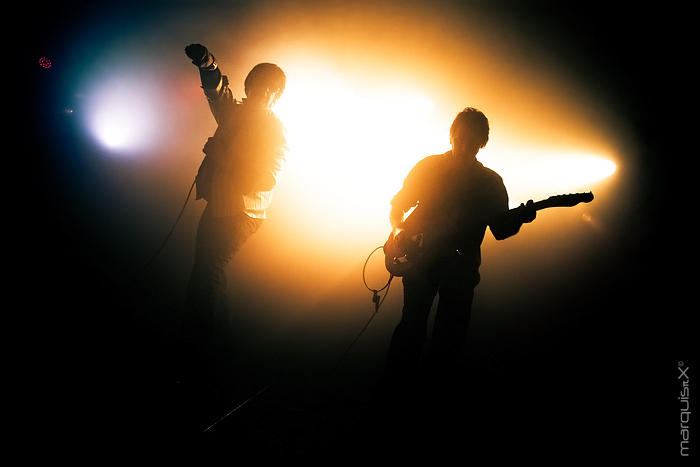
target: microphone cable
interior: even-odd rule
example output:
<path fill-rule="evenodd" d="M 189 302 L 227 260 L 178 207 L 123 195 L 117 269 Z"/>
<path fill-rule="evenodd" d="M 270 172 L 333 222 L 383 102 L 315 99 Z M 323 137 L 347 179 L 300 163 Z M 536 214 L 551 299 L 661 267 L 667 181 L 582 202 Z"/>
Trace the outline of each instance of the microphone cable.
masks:
<path fill-rule="evenodd" d="M 196 185 L 197 178 L 196 176 L 189 190 L 184 203 L 176 219 L 161 245 L 155 252 L 151 258 L 146 262 L 142 269 L 142 273 L 148 270 L 151 265 L 160 254 L 166 245 L 173 233 L 182 216 L 189 201 L 192 193 Z"/>

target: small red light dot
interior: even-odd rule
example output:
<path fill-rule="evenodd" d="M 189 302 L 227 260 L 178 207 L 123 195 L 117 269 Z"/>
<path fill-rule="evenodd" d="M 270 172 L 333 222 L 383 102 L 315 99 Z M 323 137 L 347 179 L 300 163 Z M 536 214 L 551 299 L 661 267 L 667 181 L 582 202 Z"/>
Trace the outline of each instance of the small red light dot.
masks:
<path fill-rule="evenodd" d="M 52 67 L 52 62 L 46 57 L 41 57 L 38 61 L 40 67 L 45 68 L 43 69 L 48 69 Z"/>

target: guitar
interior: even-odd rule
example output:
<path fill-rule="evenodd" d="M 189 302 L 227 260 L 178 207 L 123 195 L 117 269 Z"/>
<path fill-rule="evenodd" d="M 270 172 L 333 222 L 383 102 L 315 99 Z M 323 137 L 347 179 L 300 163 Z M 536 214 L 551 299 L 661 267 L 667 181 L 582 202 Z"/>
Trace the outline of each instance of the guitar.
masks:
<path fill-rule="evenodd" d="M 401 277 L 417 263 L 422 256 L 423 240 L 423 233 L 411 231 L 410 228 L 396 234 L 392 231 L 383 247 L 385 258 L 385 266 L 389 273 L 393 276 Z M 582 203 L 586 203 L 591 202 L 594 198 L 592 192 L 578 193 L 552 196 L 544 200 L 533 203 L 533 207 L 535 211 L 555 207 L 572 207 Z M 515 208 L 508 211 L 515 215 L 519 208 Z M 403 225 L 411 225 L 407 218 Z M 418 208 L 408 217 L 413 217 Z"/>

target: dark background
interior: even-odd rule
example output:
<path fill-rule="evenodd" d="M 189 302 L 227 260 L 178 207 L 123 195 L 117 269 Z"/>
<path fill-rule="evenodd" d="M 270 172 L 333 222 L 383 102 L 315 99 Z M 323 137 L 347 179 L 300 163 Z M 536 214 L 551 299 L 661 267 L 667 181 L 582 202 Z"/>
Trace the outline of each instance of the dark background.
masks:
<path fill-rule="evenodd" d="M 490 362 L 472 361 L 474 400 L 465 425 L 495 443 L 520 441 L 537 453 L 559 448 L 570 455 L 611 452 L 630 457 L 655 454 L 670 458 L 678 457 L 677 361 L 689 362 L 695 304 L 690 298 L 694 283 L 693 211 L 688 190 L 693 184 L 682 175 L 694 173 L 694 143 L 691 128 L 693 101 L 689 30 L 680 23 L 687 14 L 680 6 L 622 5 L 552 2 L 483 3 L 477 6 L 521 31 L 566 50 L 573 65 L 590 71 L 590 81 L 602 83 L 631 122 L 634 135 L 643 143 L 640 164 L 646 174 L 633 210 L 641 221 L 625 233 L 624 248 L 614 253 L 602 269 L 589 272 L 586 297 L 553 296 L 544 302 L 553 308 L 565 306 L 576 319 L 545 323 L 537 339 L 497 351 Z M 90 178 L 89 145 L 74 124 L 62 117 L 61 83 L 37 65 L 38 56 L 50 56 L 57 63 L 73 52 L 64 48 L 70 33 L 100 12 L 137 17 L 146 7 L 60 5 L 24 13 L 29 33 L 11 43 L 9 75 L 22 83 L 18 108 L 27 111 L 18 130 L 22 147 L 13 155 L 10 230 L 18 237 L 9 249 L 15 261 L 7 278 L 7 312 L 19 318 L 21 333 L 13 336 L 19 411 L 18 429 L 33 431 L 73 429 L 103 432 L 167 433 L 176 430 L 181 406 L 173 399 L 170 348 L 174 322 L 161 311 L 171 304 L 156 284 L 144 289 L 126 270 L 128 251 L 145 252 L 150 248 L 126 233 L 122 251 L 104 249 L 106 231 L 91 214 L 95 204 L 119 205 Z M 320 446 L 363 439 L 367 427 L 365 385 L 355 393 L 353 384 L 366 379 L 361 360 L 377 355 L 361 355 L 335 379 L 314 373 L 316 355 L 323 353 L 324 341 L 295 355 L 302 370 L 287 376 L 269 395 L 268 403 L 221 424 L 216 431 L 232 434 L 231 442 L 257 442 L 284 453 L 318 450 Z M 249 389 L 259 388 L 271 379 L 273 364 L 262 356 Z M 308 336 L 291 336 L 276 349 L 283 354 Z M 71 153 L 70 165 L 56 164 L 53 154 Z M 16 56 L 22 65 L 14 78 Z"/>

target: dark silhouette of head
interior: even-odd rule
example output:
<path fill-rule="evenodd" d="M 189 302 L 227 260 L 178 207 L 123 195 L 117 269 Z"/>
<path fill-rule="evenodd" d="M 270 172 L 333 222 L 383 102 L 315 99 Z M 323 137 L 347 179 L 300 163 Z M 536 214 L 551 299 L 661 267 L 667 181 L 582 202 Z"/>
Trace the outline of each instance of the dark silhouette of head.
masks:
<path fill-rule="evenodd" d="M 480 111 L 471 107 L 467 107 L 457 115 L 452 124 L 450 130 L 450 140 L 453 147 L 453 152 L 457 155 L 469 155 L 474 156 L 482 148 L 487 144 L 489 137 L 489 122 L 485 115 Z"/>
<path fill-rule="evenodd" d="M 276 65 L 271 63 L 260 63 L 252 68 L 246 78 L 244 83 L 247 100 L 254 103 L 270 106 L 280 97 L 284 90 L 286 81 L 286 76 L 282 69 Z"/>

